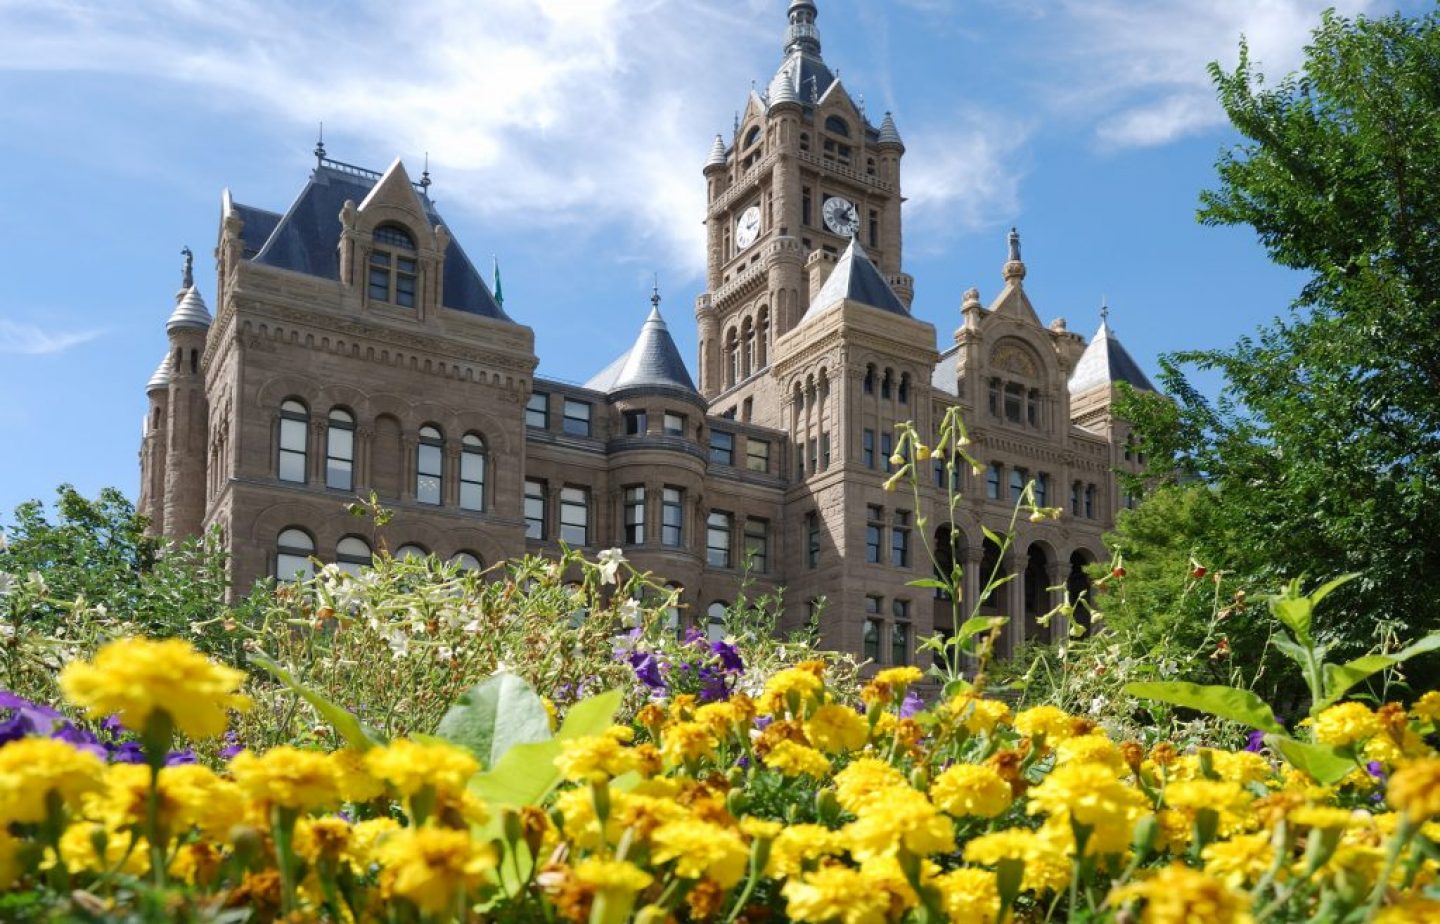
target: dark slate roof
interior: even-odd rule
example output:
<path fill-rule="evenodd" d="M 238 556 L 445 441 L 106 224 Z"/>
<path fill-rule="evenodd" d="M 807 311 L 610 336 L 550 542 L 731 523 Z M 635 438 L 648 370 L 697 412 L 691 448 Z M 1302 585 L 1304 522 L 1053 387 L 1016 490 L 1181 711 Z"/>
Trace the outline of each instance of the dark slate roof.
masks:
<path fill-rule="evenodd" d="M 850 244 L 819 291 L 812 299 L 809 307 L 801 322 L 802 324 L 843 300 L 853 301 L 906 317 L 910 316 L 899 298 L 868 257 L 856 238 L 852 237 Z"/>
<path fill-rule="evenodd" d="M 1102 385 L 1126 382 L 1138 389 L 1156 391 L 1146 375 L 1109 328 L 1107 321 L 1102 320 L 1099 328 L 1079 360 L 1069 382 L 1069 390 L 1073 395 Z"/>
<path fill-rule="evenodd" d="M 698 397 L 698 392 L 662 317 L 659 310 L 658 297 L 633 346 L 586 383 L 585 388 L 611 393 L 625 389 L 672 388 L 692 393 Z"/>
<path fill-rule="evenodd" d="M 273 233 L 283 216 L 279 213 L 233 202 L 232 207 L 235 213 L 242 221 L 241 235 L 244 246 L 244 259 L 250 259 L 256 255 Z"/>
<path fill-rule="evenodd" d="M 941 354 L 932 374 L 932 387 L 938 390 L 951 395 L 958 395 L 957 378 L 957 370 L 960 353 L 960 348 L 958 344 Z"/>
<path fill-rule="evenodd" d="M 381 175 L 365 171 L 352 172 L 339 169 L 326 162 L 314 170 L 308 183 L 283 217 L 279 218 L 253 260 L 257 264 L 276 267 L 328 279 L 339 279 L 338 246 L 341 232 L 340 213 L 345 201 L 362 202 L 379 180 Z M 443 305 L 450 309 L 510 321 L 456 240 L 452 237 L 444 260 Z M 445 224 L 428 198 L 422 198 L 430 224 Z M 251 237 L 248 218 L 244 233 L 248 251 Z"/>
<path fill-rule="evenodd" d="M 797 50 L 788 54 L 782 62 L 769 86 L 772 95 L 785 74 L 796 97 L 802 104 L 808 107 L 812 105 L 812 88 L 814 101 L 822 98 L 836 80 L 833 74 L 820 56 Z"/>

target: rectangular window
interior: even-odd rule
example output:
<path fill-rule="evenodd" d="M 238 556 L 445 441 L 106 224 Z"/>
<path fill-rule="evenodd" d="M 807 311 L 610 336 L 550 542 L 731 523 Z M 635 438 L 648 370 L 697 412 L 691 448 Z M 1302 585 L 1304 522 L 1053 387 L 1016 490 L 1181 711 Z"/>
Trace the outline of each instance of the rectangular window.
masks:
<path fill-rule="evenodd" d="M 1080 516 L 1082 511 L 1082 484 L 1078 481 L 1072 482 L 1071 495 L 1071 512 L 1073 516 Z"/>
<path fill-rule="evenodd" d="M 382 251 L 374 251 L 370 257 L 369 282 L 369 296 L 372 300 L 388 302 L 390 295 L 391 257 L 389 253 Z"/>
<path fill-rule="evenodd" d="M 1035 502 L 1036 506 L 1043 507 L 1047 506 L 1049 501 L 1049 475 L 1044 473 L 1038 473 L 1035 479 Z"/>
<path fill-rule="evenodd" d="M 572 547 L 581 547 L 589 545 L 589 493 L 586 489 L 568 486 L 561 489 L 560 502 L 560 539 Z"/>
<path fill-rule="evenodd" d="M 986 494 L 988 499 L 997 500 L 1001 499 L 1003 468 L 1002 463 L 994 462 L 987 468 Z"/>
<path fill-rule="evenodd" d="M 909 601 L 896 600 L 891 603 L 895 620 L 891 627 L 891 663 L 895 665 L 909 664 L 910 633 L 909 614 Z"/>
<path fill-rule="evenodd" d="M 568 434 L 589 437 L 591 433 L 591 405 L 585 402 L 578 401 L 566 398 L 563 403 L 563 431 Z"/>
<path fill-rule="evenodd" d="M 667 547 L 678 548 L 683 546 L 683 515 L 684 493 L 681 488 L 665 487 L 662 492 L 662 544 Z"/>
<path fill-rule="evenodd" d="M 883 625 L 879 619 L 867 618 L 864 624 L 862 644 L 862 654 L 865 659 L 878 662 L 880 654 L 880 641 Z M 867 598 L 868 601 L 876 598 Z"/>
<path fill-rule="evenodd" d="M 535 480 L 525 480 L 524 504 L 525 530 L 526 537 L 537 540 L 546 538 L 546 486 L 544 482 Z"/>
<path fill-rule="evenodd" d="M 1021 407 L 1024 390 L 1022 386 L 1016 383 L 1010 383 L 1005 386 L 1004 399 L 1005 418 L 1010 421 L 1017 423 L 1021 422 Z"/>
<path fill-rule="evenodd" d="M 1039 392 L 1035 389 L 1030 389 L 1027 394 L 1027 421 L 1030 426 L 1034 427 L 1038 427 L 1039 423 Z"/>
<path fill-rule="evenodd" d="M 882 507 L 870 505 L 867 508 L 866 540 L 866 563 L 880 563 L 883 544 L 884 512 Z"/>
<path fill-rule="evenodd" d="M 891 465 L 890 458 L 893 453 L 892 433 L 885 433 L 881 435 L 880 451 L 881 455 L 881 469 L 888 474 L 891 470 Z"/>
<path fill-rule="evenodd" d="M 1085 516 L 1088 518 L 1094 518 L 1095 514 L 1096 485 L 1091 484 L 1086 487 L 1085 494 Z"/>
<path fill-rule="evenodd" d="M 870 209 L 869 214 L 868 230 L 869 246 L 873 248 L 878 246 L 878 212 Z"/>
<path fill-rule="evenodd" d="M 1011 470 L 1010 477 L 1010 500 L 1019 500 L 1023 493 L 1028 479 L 1028 470 L 1018 467 Z"/>
<path fill-rule="evenodd" d="M 1000 413 L 1000 381 L 997 379 L 991 379 L 988 384 L 988 400 L 987 405 L 989 413 L 993 416 L 998 417 Z"/>
<path fill-rule="evenodd" d="M 415 306 L 415 298 L 417 275 L 417 262 L 414 258 L 397 257 L 396 262 L 397 269 L 395 282 L 396 288 L 394 303 L 401 307 L 411 308 Z"/>
<path fill-rule="evenodd" d="M 818 442 L 814 439 L 807 440 L 807 447 L 809 455 L 809 464 L 811 475 L 820 472 L 818 461 Z"/>
<path fill-rule="evenodd" d="M 541 392 L 532 392 L 527 401 L 525 416 L 527 426 L 539 429 L 549 429 L 549 394 Z"/>
<path fill-rule="evenodd" d="M 821 547 L 820 525 L 817 512 L 808 513 L 806 518 L 807 548 L 807 566 L 812 569 L 818 567 Z"/>
<path fill-rule="evenodd" d="M 326 488 L 349 491 L 353 486 L 354 432 L 351 425 L 337 425 L 332 416 L 327 433 Z"/>
<path fill-rule="evenodd" d="M 625 431 L 626 435 L 646 435 L 648 428 L 647 413 L 643 409 L 624 412 Z"/>
<path fill-rule="evenodd" d="M 768 573 L 769 569 L 768 521 L 755 518 L 750 518 L 746 520 L 744 537 L 746 553 L 750 567 L 755 573 L 762 574 Z"/>
<path fill-rule="evenodd" d="M 891 566 L 903 568 L 909 567 L 910 559 L 910 512 L 898 510 L 894 514 L 894 520 L 891 533 Z"/>
<path fill-rule="evenodd" d="M 724 431 L 712 430 L 710 438 L 710 461 L 715 464 L 728 465 L 734 465 L 734 443 L 735 439 L 733 433 Z"/>
<path fill-rule="evenodd" d="M 665 412 L 663 418 L 663 426 L 664 434 L 670 436 L 684 436 L 686 419 L 684 415 L 677 414 L 669 412 Z"/>
<path fill-rule="evenodd" d="M 747 441 L 747 470 L 763 473 L 768 472 L 770 457 L 770 444 L 766 441 L 750 437 Z"/>
<path fill-rule="evenodd" d="M 731 544 L 733 521 L 731 513 L 711 510 L 707 520 L 707 562 L 711 567 L 727 568 L 731 567 Z"/>
<path fill-rule="evenodd" d="M 642 545 L 645 540 L 645 504 L 646 494 L 644 485 L 636 485 L 624 488 L 624 540 L 627 545 Z"/>
<path fill-rule="evenodd" d="M 462 509 L 472 511 L 483 511 L 485 507 L 485 479 L 487 459 L 483 452 L 473 448 L 468 444 L 462 444 L 462 451 L 460 455 L 459 492 L 459 504 Z M 468 435 L 464 438 L 468 441 L 474 438 Z"/>
<path fill-rule="evenodd" d="M 875 432 L 871 429 L 864 429 L 862 435 L 862 461 L 866 468 L 875 469 Z"/>
<path fill-rule="evenodd" d="M 820 471 L 828 470 L 831 459 L 831 451 L 830 434 L 827 432 L 822 432 L 820 436 Z"/>
<path fill-rule="evenodd" d="M 282 417 L 280 421 L 279 438 L 278 477 L 283 481 L 301 483 L 306 482 L 306 444 L 309 428 L 307 420 Z"/>
<path fill-rule="evenodd" d="M 417 445 L 416 458 L 416 501 L 423 504 L 438 505 L 442 503 L 443 463 L 443 447 L 438 441 L 432 442 L 428 441 L 422 436 L 421 442 Z"/>
<path fill-rule="evenodd" d="M 812 221 L 812 204 L 811 189 L 808 187 L 802 187 L 802 225 L 807 226 L 811 225 Z"/>

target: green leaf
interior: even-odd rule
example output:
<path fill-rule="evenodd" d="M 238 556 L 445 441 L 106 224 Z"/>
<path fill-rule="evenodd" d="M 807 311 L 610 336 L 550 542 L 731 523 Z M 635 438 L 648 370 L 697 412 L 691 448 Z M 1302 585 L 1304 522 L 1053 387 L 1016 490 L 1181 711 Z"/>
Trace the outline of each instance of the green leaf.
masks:
<path fill-rule="evenodd" d="M 1267 734 L 1264 739 L 1267 744 L 1284 756 L 1291 765 L 1307 773 L 1323 785 L 1333 785 L 1358 768 L 1353 757 L 1334 747 L 1300 741 L 1281 734 Z"/>
<path fill-rule="evenodd" d="M 469 783 L 470 790 L 488 803 L 518 807 L 539 804 L 561 778 L 554 762 L 561 752 L 560 743 L 556 738 L 544 741 L 516 745 L 506 751 L 494 767 L 475 775 Z"/>
<path fill-rule="evenodd" d="M 959 643 L 964 643 L 974 636 L 987 631 L 999 625 L 1003 625 L 1006 621 L 1005 617 L 975 616 L 962 623 L 956 636 Z"/>
<path fill-rule="evenodd" d="M 484 680 L 462 695 L 441 719 L 436 730 L 436 736 L 470 749 L 486 768 L 496 766 L 503 755 L 516 745 L 545 741 L 551 738 L 548 713 L 541 699 L 523 679 L 512 673 L 499 672 Z"/>
<path fill-rule="evenodd" d="M 1285 594 L 1277 595 L 1271 598 L 1270 605 L 1273 615 L 1287 627 L 1301 643 L 1311 642 L 1309 631 L 1311 623 L 1312 605 L 1308 598 L 1296 595 L 1297 591 L 1296 585 L 1292 585 Z"/>
<path fill-rule="evenodd" d="M 946 683 L 942 690 L 942 695 L 946 700 L 967 692 L 973 689 L 973 685 L 968 681 L 962 678 L 956 678 Z"/>
<path fill-rule="evenodd" d="M 1312 708 L 1312 715 L 1340 700 L 1347 691 L 1374 673 L 1392 667 L 1418 655 L 1440 649 L 1440 633 L 1432 633 L 1400 651 L 1388 655 L 1374 654 L 1361 657 L 1342 665 L 1326 664 L 1324 670 L 1326 696 Z"/>
<path fill-rule="evenodd" d="M 1005 548 L 1006 542 L 1004 537 L 982 524 L 981 528 L 983 536 L 991 541 L 997 549 Z"/>
<path fill-rule="evenodd" d="M 906 582 L 906 586 L 944 590 L 951 590 L 950 585 L 933 578 L 924 578 Z"/>
<path fill-rule="evenodd" d="M 564 740 L 602 734 L 614 723 L 614 719 L 623 701 L 623 693 L 619 690 L 611 690 L 582 700 L 571 706 L 566 715 L 557 736 L 560 740 Z"/>
<path fill-rule="evenodd" d="M 1284 728 L 1276 719 L 1270 707 L 1256 695 L 1248 691 L 1226 686 L 1197 684 L 1185 682 L 1145 682 L 1127 684 L 1123 689 L 1126 694 L 1142 699 L 1155 700 L 1175 705 L 1199 710 L 1271 733 L 1284 734 Z"/>
<path fill-rule="evenodd" d="M 366 727 L 352 713 L 327 699 L 318 692 L 302 684 L 294 678 L 292 674 L 266 655 L 252 652 L 248 657 L 249 662 L 260 667 L 311 705 L 322 718 L 327 721 L 350 747 L 362 752 L 385 743 L 384 736 Z"/>
<path fill-rule="evenodd" d="M 1271 638 L 1271 644 L 1278 650 L 1288 657 L 1303 669 L 1307 668 L 1309 664 L 1309 649 L 1305 646 L 1281 637 L 1277 634 Z"/>

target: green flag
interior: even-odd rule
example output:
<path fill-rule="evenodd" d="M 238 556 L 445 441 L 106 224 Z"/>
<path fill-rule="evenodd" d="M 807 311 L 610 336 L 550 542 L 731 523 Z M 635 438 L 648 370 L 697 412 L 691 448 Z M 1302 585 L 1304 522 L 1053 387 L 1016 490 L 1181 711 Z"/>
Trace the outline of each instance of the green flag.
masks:
<path fill-rule="evenodd" d="M 493 294 L 497 305 L 503 307 L 503 303 L 504 299 L 498 262 L 498 257 L 492 257 L 493 263 Z"/>

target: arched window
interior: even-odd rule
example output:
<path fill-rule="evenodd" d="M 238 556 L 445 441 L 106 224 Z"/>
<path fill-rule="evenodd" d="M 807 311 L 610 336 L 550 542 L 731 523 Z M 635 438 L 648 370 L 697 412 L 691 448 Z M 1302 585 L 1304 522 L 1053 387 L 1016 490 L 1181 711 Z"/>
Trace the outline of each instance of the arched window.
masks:
<path fill-rule="evenodd" d="M 874 365 L 867 365 L 865 375 L 863 381 L 863 390 L 864 394 L 873 394 L 875 390 L 875 385 L 876 371 Z"/>
<path fill-rule="evenodd" d="M 466 433 L 462 439 L 462 447 L 460 466 L 460 491 L 459 502 L 462 509 L 474 511 L 483 511 L 485 507 L 486 453 L 484 440 L 476 433 Z"/>
<path fill-rule="evenodd" d="M 882 379 L 880 393 L 882 399 L 888 399 L 891 397 L 893 377 L 893 371 L 889 368 L 885 368 Z"/>
<path fill-rule="evenodd" d="M 304 580 L 314 576 L 314 567 L 311 559 L 315 550 L 314 541 L 308 533 L 298 527 L 289 527 L 279 533 L 277 539 L 275 577 L 281 581 Z"/>
<path fill-rule="evenodd" d="M 415 241 L 409 232 L 398 225 L 386 224 L 374 229 L 373 246 L 369 264 L 369 296 L 371 300 L 390 303 L 400 307 L 411 308 L 415 307 L 418 270 Z"/>
<path fill-rule="evenodd" d="M 1000 414 L 1000 403 L 1001 383 L 998 378 L 991 378 L 988 383 L 988 410 L 991 415 L 998 417 Z"/>
<path fill-rule="evenodd" d="M 348 412 L 338 407 L 330 411 L 328 421 L 326 463 L 326 488 L 348 491 L 353 489 L 354 431 L 354 417 Z"/>
<path fill-rule="evenodd" d="M 407 543 L 396 549 L 393 557 L 397 560 L 402 560 L 420 558 L 424 558 L 429 554 L 424 548 L 417 544 Z"/>
<path fill-rule="evenodd" d="M 901 375 L 898 387 L 897 396 L 899 403 L 904 404 L 908 404 L 909 398 L 910 378 L 907 372 Z"/>
<path fill-rule="evenodd" d="M 337 543 L 336 552 L 336 559 L 339 569 L 353 576 L 359 576 L 362 568 L 371 566 L 373 557 L 371 547 L 364 539 L 354 536 L 346 536 Z"/>
<path fill-rule="evenodd" d="M 1027 421 L 1030 426 L 1035 427 L 1040 427 L 1040 394 L 1038 389 L 1033 388 L 1028 390 L 1027 395 Z"/>
<path fill-rule="evenodd" d="M 765 368 L 768 364 L 768 353 L 769 319 L 768 307 L 762 307 L 757 315 L 756 330 L 756 369 Z"/>
<path fill-rule="evenodd" d="M 425 425 L 419 429 L 419 441 L 416 451 L 416 499 L 419 503 L 435 505 L 441 504 L 441 490 L 443 474 L 443 437 L 440 430 L 432 425 Z"/>
<path fill-rule="evenodd" d="M 306 482 L 307 458 L 307 442 L 309 426 L 308 408 L 298 399 L 291 398 L 281 402 L 277 470 L 280 480 L 302 484 Z"/>
<path fill-rule="evenodd" d="M 459 551 L 450 560 L 451 563 L 457 565 L 461 571 L 469 572 L 482 570 L 483 566 L 483 562 L 481 558 L 474 553 L 467 551 Z"/>
<path fill-rule="evenodd" d="M 831 115 L 826 118 L 824 125 L 825 129 L 838 135 L 845 137 L 849 137 L 850 133 L 849 127 L 845 120 L 835 115 Z"/>
<path fill-rule="evenodd" d="M 743 147 L 747 149 L 758 141 L 761 134 L 761 130 L 759 126 L 755 126 L 746 134 Z"/>
<path fill-rule="evenodd" d="M 740 375 L 742 379 L 748 377 L 756 367 L 755 362 L 755 333 L 751 318 L 746 318 L 742 325 L 742 351 Z"/>
<path fill-rule="evenodd" d="M 716 601 L 711 603 L 707 609 L 707 615 L 706 636 L 709 641 L 714 642 L 723 640 L 725 632 L 725 617 L 727 604 L 722 601 Z"/>
<path fill-rule="evenodd" d="M 733 386 L 740 379 L 739 364 L 739 348 L 738 337 L 735 329 L 731 328 L 727 333 L 726 346 L 726 386 Z"/>

